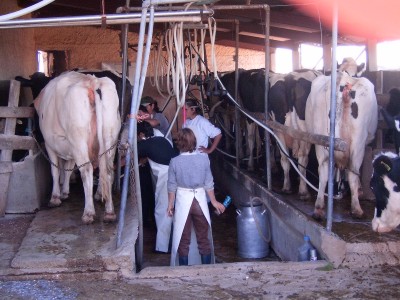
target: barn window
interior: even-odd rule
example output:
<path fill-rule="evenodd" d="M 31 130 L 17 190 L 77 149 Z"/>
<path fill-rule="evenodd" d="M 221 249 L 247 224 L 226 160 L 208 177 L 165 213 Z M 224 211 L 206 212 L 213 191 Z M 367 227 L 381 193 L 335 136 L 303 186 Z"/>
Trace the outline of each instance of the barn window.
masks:
<path fill-rule="evenodd" d="M 46 76 L 55 76 L 59 75 L 63 72 L 69 70 L 68 61 L 68 55 L 67 51 L 53 50 L 48 50 L 44 51 L 40 49 L 37 53 L 38 67 L 38 71 L 45 73 Z"/>
<path fill-rule="evenodd" d="M 305 44 L 301 44 L 300 46 L 300 50 L 301 68 L 310 69 L 314 69 L 319 70 L 323 69 L 323 51 L 322 47 L 313 45 Z"/>
<path fill-rule="evenodd" d="M 288 73 L 292 71 L 293 71 L 292 50 L 288 49 L 281 48 L 277 48 L 275 53 L 275 57 L 276 63 L 275 72 L 280 73 Z"/>
<path fill-rule="evenodd" d="M 400 55 L 399 57 L 400 49 L 400 40 L 395 40 L 397 41 L 391 41 L 378 43 L 377 46 L 377 56 L 378 70 L 399 70 L 400 68 Z"/>

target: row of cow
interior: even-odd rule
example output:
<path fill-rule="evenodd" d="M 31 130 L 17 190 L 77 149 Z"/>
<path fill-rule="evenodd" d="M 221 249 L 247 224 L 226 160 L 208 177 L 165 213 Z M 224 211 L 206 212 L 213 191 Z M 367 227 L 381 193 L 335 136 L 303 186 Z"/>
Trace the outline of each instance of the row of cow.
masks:
<path fill-rule="evenodd" d="M 50 204 L 56 206 L 61 204 L 61 199 L 68 197 L 70 170 L 60 188 L 59 182 L 60 171 L 56 165 L 63 165 L 69 171 L 76 163 L 80 167 L 85 193 L 85 209 L 82 217 L 83 223 L 92 223 L 95 216 L 92 191 L 93 183 L 93 168 L 99 165 L 100 173 L 99 191 L 106 200 L 105 222 L 115 220 L 111 194 L 111 183 L 113 178 L 112 163 L 115 152 L 113 145 L 117 142 L 121 122 L 119 114 L 120 92 L 122 88 L 116 88 L 115 79 L 101 78 L 104 74 L 97 77 L 75 72 L 68 72 L 52 80 L 36 95 L 35 106 L 38 113 L 40 126 L 52 164 L 53 188 Z M 373 85 L 367 79 L 354 77 L 359 70 L 353 60 L 346 60 L 339 69 L 337 80 L 337 108 L 335 128 L 336 136 L 346 141 L 350 145 L 347 152 L 335 152 L 335 162 L 337 167 L 347 170 L 352 200 L 351 210 L 354 216 L 360 217 L 363 213 L 358 200 L 360 187 L 359 172 L 364 154 L 365 145 L 372 141 L 377 126 L 378 112 L 377 103 Z M 305 70 L 284 75 L 271 73 L 269 79 L 270 85 L 268 110 L 273 120 L 293 128 L 317 134 L 329 135 L 330 85 L 330 76 L 326 76 L 316 71 Z M 262 112 L 264 108 L 264 70 L 242 70 L 239 75 L 239 96 L 244 107 L 251 112 Z M 314 218 L 322 218 L 324 214 L 324 193 L 328 177 L 328 149 L 317 145 L 316 152 L 319 165 L 319 188 L 314 213 Z M 292 153 L 299 161 L 301 171 L 305 173 L 311 144 L 288 137 L 281 133 L 277 133 L 286 148 L 292 148 Z M 376 201 L 381 201 L 383 195 L 387 195 L 382 201 L 387 203 L 392 194 L 397 192 L 397 185 L 388 183 L 394 177 L 379 175 L 380 180 L 371 184 L 374 188 L 374 192 L 383 188 L 389 192 L 378 195 Z M 290 164 L 286 156 L 281 154 L 281 162 L 284 172 L 283 192 L 291 192 L 291 186 L 289 174 Z M 305 181 L 301 180 L 299 190 L 300 198 L 310 198 Z M 232 74 L 227 74 L 220 79 L 232 94 Z M 389 227 L 381 222 L 379 226 L 374 226 L 374 230 L 387 231 Z M 382 212 L 392 206 L 379 204 Z M 393 122 L 399 129 L 399 120 L 392 117 Z M 375 170 L 374 176 L 382 173 L 382 169 Z M 373 224 L 377 223 L 376 219 L 381 217 L 382 213 L 376 215 Z M 131 86 L 127 85 L 128 97 L 130 97 Z"/>
<path fill-rule="evenodd" d="M 341 170 L 346 170 L 349 185 L 351 193 L 351 212 L 354 217 L 360 218 L 364 214 L 359 202 L 361 187 L 359 176 L 360 169 L 364 156 L 365 146 L 374 139 L 378 120 L 378 106 L 373 84 L 367 79 L 363 77 L 356 77 L 364 66 L 358 66 L 352 58 L 344 59 L 337 72 L 335 137 L 346 141 L 349 146 L 346 152 L 334 151 L 335 166 Z M 330 136 L 330 107 L 331 77 L 314 70 L 303 70 L 286 74 L 270 73 L 269 78 L 268 112 L 272 120 L 292 128 L 315 134 Z M 251 112 L 264 112 L 265 74 L 264 68 L 256 70 L 239 70 L 238 93 L 239 101 L 245 109 Z M 311 145 L 304 141 L 294 139 L 281 132 L 275 132 L 285 149 L 291 149 L 293 157 L 297 159 L 301 173 L 299 189 L 299 198 L 304 199 L 311 198 L 305 180 L 308 157 Z M 315 219 L 323 219 L 325 212 L 324 196 L 328 177 L 329 149 L 323 146 L 315 145 L 316 156 L 318 161 L 319 187 L 313 215 Z M 286 155 L 281 152 L 281 163 L 284 174 L 282 192 L 291 193 L 292 189 L 289 173 L 291 165 Z M 220 76 L 220 80 L 230 94 L 234 96 L 234 71 Z M 247 141 L 250 146 L 249 152 L 250 156 L 249 169 L 253 166 L 252 157 L 254 142 Z M 255 123 L 247 122 L 247 127 L 254 127 Z M 249 132 L 255 132 L 255 129 L 248 129 Z"/>

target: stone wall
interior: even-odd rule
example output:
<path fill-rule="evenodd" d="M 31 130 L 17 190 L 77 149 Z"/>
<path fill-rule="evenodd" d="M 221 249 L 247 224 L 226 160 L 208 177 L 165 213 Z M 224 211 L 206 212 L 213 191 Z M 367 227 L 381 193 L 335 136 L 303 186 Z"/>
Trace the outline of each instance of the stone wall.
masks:
<path fill-rule="evenodd" d="M 120 48 L 119 31 L 107 29 L 102 29 L 98 27 L 78 26 L 73 27 L 43 28 L 37 28 L 35 31 L 35 41 L 36 49 L 45 51 L 60 50 L 67 52 L 67 64 L 69 69 L 77 68 L 94 69 L 100 69 L 103 62 L 121 63 L 120 52 Z M 137 34 L 130 34 L 129 40 L 137 40 Z M 133 61 L 134 57 L 132 51 L 129 51 L 129 59 Z"/>
<path fill-rule="evenodd" d="M 8 80 L 12 79 L 17 75 L 21 75 L 26 76 L 33 73 L 36 69 L 36 56 L 34 38 L 34 29 L 0 29 L 0 80 Z M 16 3 L 18 1 L 6 0 L 2 0 L 0 3 L 0 15 L 2 15 L 14 12 L 20 9 Z"/>

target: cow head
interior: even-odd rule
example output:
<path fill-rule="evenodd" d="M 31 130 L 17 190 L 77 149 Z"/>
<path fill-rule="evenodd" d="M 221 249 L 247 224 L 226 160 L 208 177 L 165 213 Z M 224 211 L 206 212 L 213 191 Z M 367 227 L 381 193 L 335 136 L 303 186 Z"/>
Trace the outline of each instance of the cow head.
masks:
<path fill-rule="evenodd" d="M 341 64 L 338 68 L 338 71 L 343 71 L 347 72 L 350 76 L 357 77 L 361 77 L 362 74 L 365 68 L 365 63 L 363 63 L 359 65 L 358 66 L 356 62 L 353 58 L 349 57 L 346 57 L 348 58 L 344 58 Z"/>
<path fill-rule="evenodd" d="M 396 228 L 400 223 L 400 185 L 399 181 L 400 169 L 400 157 L 393 153 L 388 152 L 378 155 L 373 162 L 373 174 L 371 179 L 370 186 L 375 196 L 376 200 L 375 214 L 372 223 L 372 229 L 376 232 L 389 232 Z"/>
<path fill-rule="evenodd" d="M 382 108 L 381 110 L 380 110 L 385 121 L 389 129 L 393 130 L 393 135 L 395 147 L 397 154 L 400 154 L 400 114 L 396 116 L 393 116 L 388 113 L 388 111 Z"/>

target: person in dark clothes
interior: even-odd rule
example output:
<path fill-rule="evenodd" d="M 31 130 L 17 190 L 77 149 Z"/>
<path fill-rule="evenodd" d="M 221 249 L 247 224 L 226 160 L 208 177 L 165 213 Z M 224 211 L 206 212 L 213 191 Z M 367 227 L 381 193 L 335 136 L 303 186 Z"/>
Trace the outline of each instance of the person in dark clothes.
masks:
<path fill-rule="evenodd" d="M 153 185 L 150 165 L 146 158 L 144 158 L 139 161 L 139 172 L 141 193 L 142 203 L 142 210 L 143 224 L 145 228 L 151 227 L 154 221 L 155 221 L 154 217 L 155 203 L 155 197 Z"/>
<path fill-rule="evenodd" d="M 179 154 L 178 150 L 172 147 L 171 143 L 166 138 L 159 136 L 154 136 L 153 129 L 148 122 L 142 122 L 137 125 L 138 141 L 138 157 L 148 159 L 153 177 L 155 188 L 155 209 L 154 214 L 157 227 L 156 246 L 155 251 L 167 253 L 169 249 L 170 235 L 171 234 L 172 218 L 168 216 L 167 212 L 168 202 L 167 182 L 168 176 L 168 167 L 171 159 Z"/>

